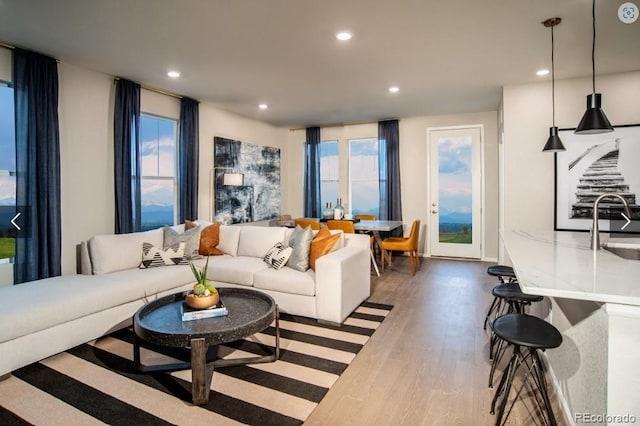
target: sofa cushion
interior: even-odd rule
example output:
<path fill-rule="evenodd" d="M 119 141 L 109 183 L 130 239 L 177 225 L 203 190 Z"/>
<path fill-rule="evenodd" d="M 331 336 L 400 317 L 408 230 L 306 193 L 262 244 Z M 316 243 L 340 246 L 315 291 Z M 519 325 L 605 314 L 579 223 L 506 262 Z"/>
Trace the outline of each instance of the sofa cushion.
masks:
<path fill-rule="evenodd" d="M 278 242 L 270 249 L 268 251 L 263 258 L 264 262 L 268 265 L 274 269 L 279 270 L 284 267 L 292 253 L 293 249 L 284 245 L 283 243 Z"/>
<path fill-rule="evenodd" d="M 185 244 L 184 252 L 187 259 L 197 258 L 200 257 L 199 248 L 201 228 L 198 226 L 186 230 L 182 233 L 180 233 L 168 226 L 163 227 L 163 247 L 165 250 L 171 247 L 173 247 L 181 243 Z"/>
<path fill-rule="evenodd" d="M 278 271 L 270 268 L 255 273 L 253 279 L 253 286 L 257 289 L 269 290 L 293 294 L 297 294 L 311 296 L 315 296 L 315 275 L 314 271 L 310 269 L 305 272 L 297 271 L 288 267 L 285 267 Z"/>
<path fill-rule="evenodd" d="M 241 226 L 221 226 L 219 234 L 220 238 L 220 241 L 217 247 L 219 249 L 224 253 L 234 256 L 237 256 L 238 252 L 238 244 L 240 236 Z"/>
<path fill-rule="evenodd" d="M 137 300 L 153 301 L 159 293 L 175 289 L 175 291 L 186 290 L 193 281 L 193 276 L 187 264 L 173 267 L 144 269 L 136 268 L 109 274 L 95 275 L 69 275 L 28 282 L 2 289 L 0 300 L 0 323 L 12 325 L 0 327 L 0 343 L 9 340 L 45 329 Z M 46 288 L 46 297 L 32 297 L 40 292 Z"/>
<path fill-rule="evenodd" d="M 235 256 L 237 257 L 225 258 L 223 262 L 214 262 L 209 264 L 208 277 L 212 280 L 222 282 L 226 282 L 241 285 L 252 286 L 254 274 L 260 271 L 271 269 L 266 265 L 261 257 L 259 258 L 244 256 Z"/>
<path fill-rule="evenodd" d="M 310 245 L 313 238 L 313 232 L 310 226 L 304 229 L 298 225 L 291 234 L 288 239 L 288 244 L 292 249 L 292 253 L 287 262 L 287 266 L 295 270 L 303 272 L 309 269 L 309 263 Z"/>
<path fill-rule="evenodd" d="M 142 260 L 139 266 L 142 269 L 154 267 L 175 265 L 182 264 L 188 264 L 188 261 L 185 257 L 185 243 L 183 242 L 168 248 L 164 250 L 161 248 L 145 242 L 143 245 Z"/>
<path fill-rule="evenodd" d="M 310 268 L 315 270 L 315 264 L 317 259 L 331 252 L 334 247 L 340 240 L 342 232 L 333 234 L 324 226 L 315 236 L 311 243 L 309 262 Z"/>
<path fill-rule="evenodd" d="M 238 227 L 241 229 L 238 247 L 238 256 L 246 256 L 257 257 L 262 259 L 266 252 L 277 243 L 284 243 L 285 239 L 285 234 L 286 228 L 282 227 L 250 226 Z"/>
<path fill-rule="evenodd" d="M 150 231 L 125 234 L 96 235 L 89 241 L 89 248 L 94 274 L 99 275 L 129 269 L 137 269 L 141 259 L 141 255 L 144 241 L 158 247 L 163 247 L 163 233 L 162 229 L 155 229 Z"/>

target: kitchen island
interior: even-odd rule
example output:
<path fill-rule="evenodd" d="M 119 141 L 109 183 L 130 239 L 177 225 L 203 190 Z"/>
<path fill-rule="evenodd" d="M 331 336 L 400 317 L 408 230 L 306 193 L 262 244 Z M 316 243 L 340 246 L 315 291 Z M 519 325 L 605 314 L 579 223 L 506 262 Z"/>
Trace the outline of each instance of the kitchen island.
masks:
<path fill-rule="evenodd" d="M 561 403 L 568 416 L 577 424 L 586 423 L 591 419 L 604 420 L 590 423 L 620 423 L 618 415 L 640 421 L 640 261 L 625 259 L 605 250 L 593 251 L 589 248 L 589 232 L 536 232 L 513 230 L 504 233 L 502 237 L 507 254 L 513 266 L 523 292 L 550 297 L 546 311 L 534 313 L 544 316 L 562 332 L 564 341 L 560 348 L 548 352 L 548 358 Z M 640 248 L 640 238 L 606 238 L 603 233 L 602 242 Z"/>

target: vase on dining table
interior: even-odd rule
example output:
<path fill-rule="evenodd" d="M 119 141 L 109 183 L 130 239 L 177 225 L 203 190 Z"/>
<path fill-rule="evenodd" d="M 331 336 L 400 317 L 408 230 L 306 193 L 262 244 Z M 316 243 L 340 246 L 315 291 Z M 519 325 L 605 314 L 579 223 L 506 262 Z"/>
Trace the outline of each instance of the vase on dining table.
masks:
<path fill-rule="evenodd" d="M 343 205 L 342 207 L 341 198 L 337 199 L 336 207 L 334 208 L 333 215 L 333 219 L 335 220 L 339 220 L 343 219 L 345 211 Z"/>

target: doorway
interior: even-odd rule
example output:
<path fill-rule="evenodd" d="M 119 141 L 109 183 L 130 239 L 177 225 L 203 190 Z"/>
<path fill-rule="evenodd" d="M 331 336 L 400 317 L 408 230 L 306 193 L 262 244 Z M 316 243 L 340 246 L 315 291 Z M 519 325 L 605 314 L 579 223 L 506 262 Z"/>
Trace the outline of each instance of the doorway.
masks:
<path fill-rule="evenodd" d="M 483 127 L 479 125 L 471 126 L 427 129 L 427 135 L 429 158 L 429 251 L 431 256 L 469 258 L 480 259 L 482 255 L 482 201 L 481 139 Z"/>

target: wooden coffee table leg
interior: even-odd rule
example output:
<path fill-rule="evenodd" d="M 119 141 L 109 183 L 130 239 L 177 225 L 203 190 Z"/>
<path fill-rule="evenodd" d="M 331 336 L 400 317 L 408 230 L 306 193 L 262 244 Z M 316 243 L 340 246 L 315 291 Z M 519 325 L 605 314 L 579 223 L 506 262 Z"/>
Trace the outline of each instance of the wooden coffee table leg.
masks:
<path fill-rule="evenodd" d="M 194 405 L 199 405 L 206 404 L 209 399 L 210 389 L 214 367 L 212 362 L 207 365 L 206 358 L 207 348 L 204 338 L 196 338 L 191 340 L 191 358 L 192 380 L 192 401 Z"/>

